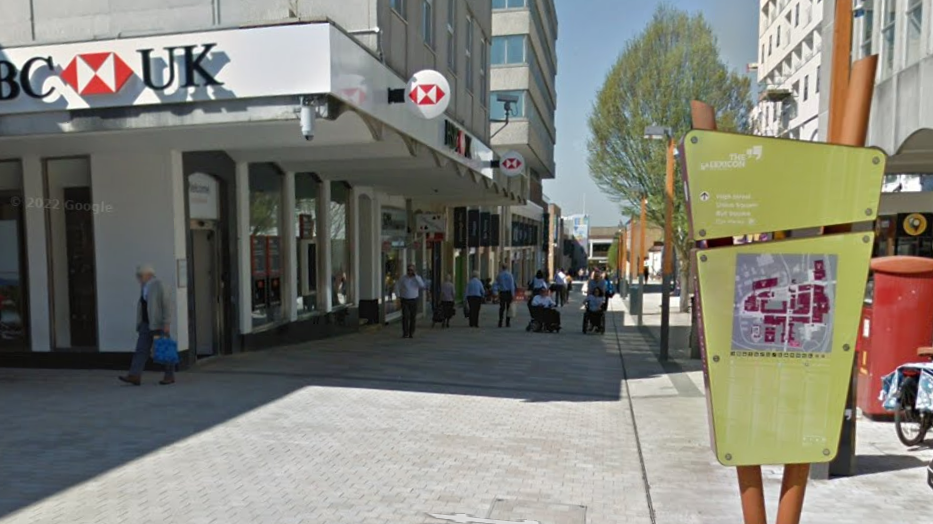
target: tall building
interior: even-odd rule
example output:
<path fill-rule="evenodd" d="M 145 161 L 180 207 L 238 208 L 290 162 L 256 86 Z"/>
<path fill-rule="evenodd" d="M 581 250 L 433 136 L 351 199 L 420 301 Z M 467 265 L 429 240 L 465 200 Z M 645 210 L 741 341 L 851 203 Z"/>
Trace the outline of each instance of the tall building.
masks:
<path fill-rule="evenodd" d="M 132 277 L 137 263 L 153 263 L 174 304 L 172 330 L 185 361 L 356 330 L 362 322 L 389 322 L 399 316 L 393 283 L 410 263 L 436 286 L 464 254 L 454 247 L 454 207 L 524 205 L 528 196 L 510 188 L 511 181 L 491 167 L 489 75 L 492 5 L 484 0 L 206 0 L 109 2 L 77 0 L 64 2 L 1 1 L 0 13 L 0 363 L 38 361 L 54 364 L 123 365 L 132 351 L 139 288 Z M 405 105 L 404 90 L 412 74 L 426 68 L 441 72 L 450 83 L 449 94 L 425 85 L 419 102 L 430 105 L 438 95 L 452 97 L 446 113 L 432 119 L 420 118 Z"/>
<path fill-rule="evenodd" d="M 811 141 L 819 139 L 819 103 L 821 64 L 823 6 L 823 0 L 760 0 L 758 62 L 759 101 L 752 115 L 752 128 L 755 134 Z"/>
<path fill-rule="evenodd" d="M 492 0 L 491 90 L 490 94 L 491 140 L 493 149 L 500 154 L 510 150 L 518 151 L 525 159 L 527 166 L 525 175 L 511 180 L 510 190 L 527 197 L 527 205 L 507 207 L 502 211 L 507 223 L 530 224 L 539 233 L 531 246 L 513 242 L 506 247 L 504 256 L 513 261 L 513 269 L 524 282 L 538 269 L 548 269 L 548 231 L 554 229 L 547 222 L 548 207 L 543 194 L 542 180 L 555 178 L 554 150 L 556 141 L 555 113 L 557 102 L 556 81 L 558 24 L 554 0 Z M 512 100 L 511 111 L 507 114 L 505 100 Z"/>
<path fill-rule="evenodd" d="M 933 188 L 933 70 L 933 0 L 858 0 L 854 5 L 852 60 L 877 54 L 879 59 L 866 145 L 880 148 L 887 153 L 886 180 L 880 204 L 875 251 L 875 256 L 894 255 L 913 255 L 933 258 L 933 230 L 928 225 L 919 233 L 904 226 L 913 213 L 923 214 L 927 224 L 933 223 L 933 200 L 929 193 Z M 824 46 L 823 53 L 827 65 L 832 59 L 832 35 L 835 24 L 833 2 L 824 2 L 825 37 L 828 45 Z M 821 114 L 824 128 L 828 126 L 829 89 L 821 99 Z M 823 81 L 829 87 L 830 75 L 826 70 Z"/>

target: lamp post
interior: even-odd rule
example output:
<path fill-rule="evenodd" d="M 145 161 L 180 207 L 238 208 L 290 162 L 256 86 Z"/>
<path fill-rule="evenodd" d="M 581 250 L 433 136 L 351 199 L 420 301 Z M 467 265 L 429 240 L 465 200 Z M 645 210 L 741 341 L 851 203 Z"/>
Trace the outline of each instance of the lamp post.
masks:
<path fill-rule="evenodd" d="M 661 328 L 660 337 L 660 360 L 665 361 L 669 359 L 670 318 L 670 290 L 673 274 L 673 239 L 674 168 L 675 143 L 672 130 L 668 127 L 648 126 L 645 130 L 645 139 L 668 140 L 667 150 L 665 188 L 665 221 L 663 255 Z"/>

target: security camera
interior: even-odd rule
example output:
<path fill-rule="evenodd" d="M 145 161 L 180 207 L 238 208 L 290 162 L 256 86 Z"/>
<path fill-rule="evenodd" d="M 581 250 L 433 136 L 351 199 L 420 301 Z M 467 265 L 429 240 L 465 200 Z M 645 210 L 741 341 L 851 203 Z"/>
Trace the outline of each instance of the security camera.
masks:
<path fill-rule="evenodd" d="M 308 102 L 304 102 L 301 107 L 300 112 L 300 122 L 301 132 L 305 139 L 305 140 L 309 141 L 313 140 L 315 133 L 315 121 L 316 117 L 315 112 L 315 108 Z"/>
<path fill-rule="evenodd" d="M 502 103 L 511 104 L 515 104 L 519 102 L 518 96 L 509 94 L 497 94 L 497 100 Z"/>

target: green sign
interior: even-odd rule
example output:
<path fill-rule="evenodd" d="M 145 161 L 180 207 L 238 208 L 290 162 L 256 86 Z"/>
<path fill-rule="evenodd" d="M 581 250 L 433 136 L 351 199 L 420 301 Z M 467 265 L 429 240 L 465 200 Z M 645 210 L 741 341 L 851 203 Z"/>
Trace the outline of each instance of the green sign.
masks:
<path fill-rule="evenodd" d="M 880 150 L 839 146 L 808 142 L 706 131 L 691 131 L 682 144 L 688 190 L 687 196 L 695 239 L 726 238 L 748 234 L 868 221 L 876 219 L 885 155 Z"/>

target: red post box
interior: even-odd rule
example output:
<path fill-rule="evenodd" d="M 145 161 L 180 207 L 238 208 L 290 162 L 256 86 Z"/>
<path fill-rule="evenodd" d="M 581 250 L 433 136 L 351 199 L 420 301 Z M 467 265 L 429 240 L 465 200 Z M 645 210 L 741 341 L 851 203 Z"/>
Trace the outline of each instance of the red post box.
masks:
<path fill-rule="evenodd" d="M 872 259 L 871 266 L 874 276 L 874 291 L 871 305 L 866 305 L 863 311 L 857 346 L 858 390 L 858 406 L 867 417 L 887 414 L 878 399 L 882 377 L 904 363 L 918 361 L 917 348 L 930 346 L 933 341 L 933 259 L 915 257 L 896 256 Z"/>

